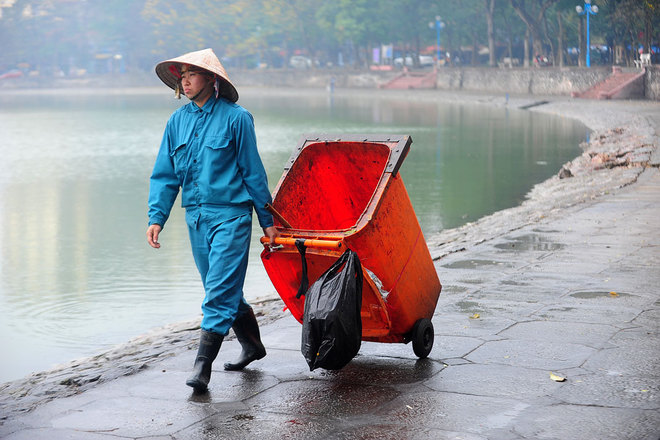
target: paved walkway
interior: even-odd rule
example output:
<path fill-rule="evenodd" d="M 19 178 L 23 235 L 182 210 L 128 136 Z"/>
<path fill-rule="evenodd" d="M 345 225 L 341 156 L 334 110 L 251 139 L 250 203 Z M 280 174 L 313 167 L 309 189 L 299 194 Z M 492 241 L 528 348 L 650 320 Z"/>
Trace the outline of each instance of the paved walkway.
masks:
<path fill-rule="evenodd" d="M 208 394 L 194 395 L 185 384 L 196 351 L 179 349 L 172 356 L 137 373 L 106 382 L 75 396 L 55 399 L 26 414 L 10 418 L 0 428 L 0 437 L 7 440 L 148 438 L 153 439 L 539 439 L 659 439 L 660 426 L 660 172 L 657 166 L 647 168 L 634 184 L 535 223 L 438 260 L 436 264 L 444 288 L 434 316 L 436 343 L 428 360 L 416 360 L 411 345 L 364 343 L 359 356 L 339 372 L 309 371 L 299 349 L 301 327 L 289 314 L 261 328 L 269 355 L 243 372 L 223 372 L 222 363 L 237 356 L 240 348 L 234 339 L 223 344 Z M 551 374 L 566 379 L 558 383 Z"/>
<path fill-rule="evenodd" d="M 195 397 L 184 384 L 195 353 L 189 350 L 136 374 L 105 383 L 79 395 L 53 401 L 0 427 L 0 437 L 8 439 L 107 439 L 128 438 L 181 439 L 323 439 L 327 438 L 352 439 L 659 439 L 660 433 L 660 171 L 649 167 L 633 185 L 591 203 L 571 208 L 563 218 L 530 226 L 437 261 L 444 289 L 433 320 L 437 340 L 429 360 L 417 361 L 409 345 L 365 343 L 359 356 L 341 372 L 309 371 L 299 350 L 300 325 L 288 316 L 262 328 L 269 355 L 242 373 L 215 370 L 209 394 Z M 239 353 L 235 340 L 225 343 L 216 367 Z M 553 381 L 549 373 L 566 378 L 564 382 Z"/>

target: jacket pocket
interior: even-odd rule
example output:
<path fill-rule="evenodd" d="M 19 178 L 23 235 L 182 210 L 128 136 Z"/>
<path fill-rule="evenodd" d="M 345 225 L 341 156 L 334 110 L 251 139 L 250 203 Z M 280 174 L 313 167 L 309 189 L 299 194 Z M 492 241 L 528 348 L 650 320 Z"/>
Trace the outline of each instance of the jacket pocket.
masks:
<path fill-rule="evenodd" d="M 221 136 L 207 136 L 205 137 L 203 145 L 214 150 L 224 149 L 230 146 L 231 142 L 231 138 L 227 136 L 219 135 Z"/>
<path fill-rule="evenodd" d="M 185 149 L 186 145 L 185 143 L 172 148 L 170 148 L 169 154 L 171 157 L 175 157 L 178 153 L 180 153 Z"/>
<path fill-rule="evenodd" d="M 211 173 L 217 175 L 223 173 L 230 168 L 235 167 L 236 158 L 235 157 L 235 151 L 231 138 L 224 136 L 208 136 L 204 139 L 203 146 L 203 167 Z"/>
<path fill-rule="evenodd" d="M 187 163 L 186 156 L 187 151 L 185 143 L 170 149 L 169 154 L 172 159 L 174 166 L 175 172 L 180 179 L 184 173 L 185 175 L 186 163 Z"/>

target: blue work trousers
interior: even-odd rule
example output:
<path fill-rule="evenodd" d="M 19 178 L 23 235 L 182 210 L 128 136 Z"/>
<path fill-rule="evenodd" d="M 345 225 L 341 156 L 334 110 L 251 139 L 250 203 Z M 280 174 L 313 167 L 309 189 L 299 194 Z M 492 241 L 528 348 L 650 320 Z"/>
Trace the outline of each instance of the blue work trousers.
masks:
<path fill-rule="evenodd" d="M 203 317 L 201 327 L 204 330 L 226 336 L 235 319 L 250 309 L 249 304 L 244 300 L 243 289 L 248 263 L 248 257 L 252 226 L 251 213 L 219 222 L 211 217 L 207 217 L 202 214 L 193 222 L 188 224 L 189 235 L 194 259 L 201 276 L 205 291 L 205 296 L 202 306 Z"/>

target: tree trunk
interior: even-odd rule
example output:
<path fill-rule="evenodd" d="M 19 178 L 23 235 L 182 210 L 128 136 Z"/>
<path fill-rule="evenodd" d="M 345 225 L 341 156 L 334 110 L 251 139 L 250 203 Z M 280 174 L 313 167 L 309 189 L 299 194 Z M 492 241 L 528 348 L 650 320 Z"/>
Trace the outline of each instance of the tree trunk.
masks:
<path fill-rule="evenodd" d="M 634 60 L 638 59 L 637 55 L 637 51 L 634 49 L 636 46 L 636 39 L 633 30 L 629 30 L 630 38 L 630 45 L 631 49 L 628 53 L 627 60 L 627 67 L 631 67 L 634 63 Z"/>
<path fill-rule="evenodd" d="M 532 32 L 532 46 L 534 54 L 532 55 L 535 57 L 538 55 L 544 55 L 545 53 L 543 46 L 543 40 L 541 36 L 538 32 Z"/>
<path fill-rule="evenodd" d="M 504 20 L 504 21 L 506 29 L 507 39 L 507 48 L 510 65 L 509 67 L 513 67 L 513 37 L 512 28 L 508 20 L 505 15 Z"/>
<path fill-rule="evenodd" d="M 644 8 L 645 14 L 645 22 L 644 41 L 643 43 L 645 48 L 645 52 L 651 54 L 652 37 L 653 31 L 653 26 L 651 14 L 651 2 L 648 2 L 648 5 Z"/>
<path fill-rule="evenodd" d="M 543 44 L 543 40 L 550 41 L 544 29 L 545 17 L 545 11 L 551 6 L 560 0 L 539 0 L 535 11 L 537 12 L 536 17 L 526 10 L 527 5 L 524 0 L 510 0 L 511 5 L 516 12 L 526 25 L 527 29 L 533 40 L 534 55 L 544 55 Z"/>
<path fill-rule="evenodd" d="M 453 42 L 453 33 L 450 27 L 444 28 L 449 30 L 446 32 L 445 47 L 445 57 L 448 62 L 448 66 L 454 66 Z"/>
<path fill-rule="evenodd" d="M 553 39 L 549 38 L 547 38 L 547 40 L 550 46 L 552 61 L 553 66 L 556 66 L 558 57 L 557 53 L 557 49 L 554 44 Z M 546 37 L 547 37 L 548 33 L 547 24 L 547 17 L 543 17 L 543 30 Z"/>
<path fill-rule="evenodd" d="M 558 64 L 560 68 L 564 67 L 564 45 L 563 41 L 564 35 L 563 21 L 562 16 L 560 11 L 557 11 L 558 31 L 558 46 L 557 50 L 558 54 Z"/>
<path fill-rule="evenodd" d="M 586 53 L 584 48 L 585 44 L 584 37 L 583 38 L 584 30 L 584 21 L 583 16 L 580 16 L 578 24 L 578 49 L 579 53 L 578 54 L 578 67 L 584 67 L 586 63 Z"/>
<path fill-rule="evenodd" d="M 529 68 L 530 64 L 529 59 L 530 61 L 529 52 L 530 52 L 529 41 L 530 36 L 529 29 L 527 29 L 525 33 L 524 46 L 524 53 L 523 55 L 524 59 L 523 64 L 524 68 Z"/>
<path fill-rule="evenodd" d="M 495 4 L 495 0 L 484 0 L 486 9 L 487 31 L 489 54 L 489 66 L 494 67 L 496 64 L 496 49 L 495 45 L 494 28 L 494 17 L 493 19 Z"/>

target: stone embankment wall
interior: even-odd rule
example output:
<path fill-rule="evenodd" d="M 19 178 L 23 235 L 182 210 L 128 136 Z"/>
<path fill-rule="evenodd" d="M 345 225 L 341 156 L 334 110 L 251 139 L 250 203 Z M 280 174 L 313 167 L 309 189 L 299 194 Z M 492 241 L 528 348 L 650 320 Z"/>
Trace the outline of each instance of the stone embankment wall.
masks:
<path fill-rule="evenodd" d="M 647 99 L 654 100 L 660 100 L 660 67 L 652 67 L 647 69 L 645 81 L 645 95 Z"/>
<path fill-rule="evenodd" d="M 582 92 L 608 77 L 612 72 L 612 67 L 572 68 L 535 68 L 531 69 L 515 68 L 443 68 L 437 72 L 437 88 L 441 90 L 468 91 L 496 94 L 569 95 L 574 92 Z M 304 70 L 234 71 L 230 77 L 240 86 L 305 87 L 318 88 L 329 87 L 332 82 L 336 88 L 376 88 L 385 84 L 400 73 L 400 71 L 378 71 L 309 69 Z M 660 68 L 653 66 L 647 70 L 645 81 L 645 95 L 647 99 L 660 100 Z"/>
<path fill-rule="evenodd" d="M 450 90 L 454 89 L 483 92 L 521 94 L 546 95 L 569 95 L 573 92 L 585 90 L 608 77 L 611 73 L 611 68 L 583 69 L 577 70 L 545 69 L 486 69 L 464 68 L 462 69 L 450 69 L 446 72 L 440 71 L 438 75 L 438 81 L 437 85 L 439 89 Z"/>
<path fill-rule="evenodd" d="M 597 67 L 589 68 L 510 68 L 463 67 L 457 68 L 442 68 L 437 72 L 436 85 L 439 90 L 475 92 L 489 94 L 505 94 L 558 95 L 569 96 L 575 92 L 582 92 L 608 77 L 612 72 L 612 67 Z M 230 69 L 229 73 L 232 80 L 237 86 L 303 88 L 326 88 L 333 84 L 338 88 L 355 88 L 372 89 L 381 87 L 396 76 L 401 74 L 401 70 L 385 71 L 375 71 L 344 68 L 345 69 L 311 69 L 307 70 L 285 69 L 247 70 Z M 23 89 L 96 87 L 94 88 L 124 87 L 162 87 L 161 83 L 153 72 L 134 72 L 124 75 L 93 75 L 77 78 L 55 78 L 27 77 L 0 81 L 0 90 Z M 650 100 L 660 100 L 660 67 L 652 66 L 647 69 L 643 84 L 645 97 Z M 640 71 L 636 69 L 622 69 L 626 71 Z M 432 69 L 418 72 L 431 73 Z"/>

